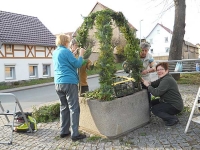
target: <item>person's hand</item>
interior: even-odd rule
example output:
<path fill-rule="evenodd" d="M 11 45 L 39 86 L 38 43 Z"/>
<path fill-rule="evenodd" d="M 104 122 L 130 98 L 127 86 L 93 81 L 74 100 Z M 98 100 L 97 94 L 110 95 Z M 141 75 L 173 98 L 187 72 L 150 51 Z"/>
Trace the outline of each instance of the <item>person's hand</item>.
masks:
<path fill-rule="evenodd" d="M 77 54 L 79 49 L 78 48 L 72 51 L 75 56 Z"/>
<path fill-rule="evenodd" d="M 140 73 L 143 75 L 145 75 L 149 73 L 148 70 L 144 70 Z"/>
<path fill-rule="evenodd" d="M 146 80 L 145 81 L 142 77 L 142 81 L 143 83 L 147 88 L 150 84 L 150 82 Z"/>
<path fill-rule="evenodd" d="M 82 48 L 80 48 L 80 52 L 79 56 L 83 57 L 84 54 L 86 50 Z"/>

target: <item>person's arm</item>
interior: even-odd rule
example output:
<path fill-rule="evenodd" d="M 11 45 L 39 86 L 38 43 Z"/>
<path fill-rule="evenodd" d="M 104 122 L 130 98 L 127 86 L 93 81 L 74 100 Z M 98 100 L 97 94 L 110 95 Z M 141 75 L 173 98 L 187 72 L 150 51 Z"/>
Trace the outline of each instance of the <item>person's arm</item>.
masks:
<path fill-rule="evenodd" d="M 152 82 L 142 79 L 143 84 L 147 87 L 150 86 L 154 87 L 154 88 L 158 87 L 160 83 L 160 79 L 157 80 Z"/>
<path fill-rule="evenodd" d="M 152 55 L 148 54 L 149 59 L 148 60 L 148 64 L 149 62 L 147 69 L 144 70 L 140 73 L 143 75 L 145 75 L 156 71 L 156 63 L 153 58 Z"/>
<path fill-rule="evenodd" d="M 149 73 L 157 71 L 156 70 L 156 65 L 157 65 L 153 57 L 151 56 L 150 60 L 149 61 L 149 65 L 150 69 L 147 70 Z"/>
<path fill-rule="evenodd" d="M 82 56 L 79 56 L 78 59 L 73 55 L 73 53 L 66 51 L 67 58 L 70 63 L 70 64 L 76 68 L 80 68 L 82 66 L 83 60 Z"/>
<path fill-rule="evenodd" d="M 156 80 L 152 82 L 151 81 L 151 86 L 155 88 L 158 87 L 161 81 L 162 80 L 158 79 Z"/>
<path fill-rule="evenodd" d="M 79 53 L 79 57 L 83 57 L 84 54 L 86 50 L 82 48 L 80 48 Z"/>
<path fill-rule="evenodd" d="M 159 87 L 154 88 L 152 84 L 148 86 L 148 91 L 154 96 L 161 96 L 168 91 L 169 87 L 169 81 L 164 79 L 162 80 L 161 80 L 158 86 Z"/>
<path fill-rule="evenodd" d="M 155 67 L 153 67 L 146 70 L 147 73 L 152 73 L 156 71 Z"/>

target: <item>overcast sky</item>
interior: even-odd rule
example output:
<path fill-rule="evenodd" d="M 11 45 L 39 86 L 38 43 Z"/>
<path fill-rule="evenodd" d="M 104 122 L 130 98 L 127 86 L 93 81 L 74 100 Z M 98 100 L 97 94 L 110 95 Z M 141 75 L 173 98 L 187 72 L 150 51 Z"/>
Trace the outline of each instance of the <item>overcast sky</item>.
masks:
<path fill-rule="evenodd" d="M 75 31 L 81 24 L 83 20 L 81 16 L 87 16 L 95 5 L 97 0 L 0 0 L 0 10 L 10 12 L 32 16 L 38 17 L 43 24 L 54 34 L 62 33 L 71 32 Z M 159 20 L 159 15 L 163 8 L 163 4 L 157 5 L 164 0 L 116 0 L 118 1 L 110 0 L 98 0 L 102 4 L 116 11 L 121 11 L 125 16 L 130 23 L 138 30 L 137 33 L 138 39 L 140 36 L 140 22 L 141 24 L 141 38 L 146 37 L 157 23 L 161 23 L 165 26 L 172 30 L 173 30 L 174 18 L 174 7 L 168 11 Z M 192 44 L 200 43 L 200 0 L 186 0 L 186 29 L 185 40 L 194 43 Z M 174 1 L 170 0 L 168 1 Z"/>

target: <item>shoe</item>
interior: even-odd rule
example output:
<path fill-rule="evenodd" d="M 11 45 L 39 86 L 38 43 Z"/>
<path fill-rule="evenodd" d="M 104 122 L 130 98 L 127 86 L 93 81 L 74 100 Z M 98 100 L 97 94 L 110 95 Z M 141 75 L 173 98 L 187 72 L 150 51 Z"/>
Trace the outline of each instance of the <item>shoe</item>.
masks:
<path fill-rule="evenodd" d="M 167 126 L 171 126 L 175 125 L 179 122 L 178 118 L 177 120 L 173 121 L 175 120 L 171 121 L 165 121 L 165 125 Z"/>
<path fill-rule="evenodd" d="M 80 134 L 77 136 L 72 137 L 72 141 L 75 141 L 86 138 L 86 135 L 82 134 Z"/>
<path fill-rule="evenodd" d="M 60 138 L 64 138 L 70 135 L 72 133 L 70 132 L 67 134 L 60 134 Z"/>

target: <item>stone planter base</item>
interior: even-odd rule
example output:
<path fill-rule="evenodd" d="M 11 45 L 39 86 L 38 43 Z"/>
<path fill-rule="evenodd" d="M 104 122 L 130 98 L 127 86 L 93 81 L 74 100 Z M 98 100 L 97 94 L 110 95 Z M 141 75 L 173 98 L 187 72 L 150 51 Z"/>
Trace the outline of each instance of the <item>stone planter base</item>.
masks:
<path fill-rule="evenodd" d="M 120 98 L 118 98 L 112 101 L 101 102 L 97 100 L 85 100 L 84 98 L 80 97 L 80 110 L 81 108 L 80 117 L 80 122 L 79 124 L 81 128 L 94 134 L 96 134 L 104 136 L 108 138 L 115 138 L 127 133 L 148 123 L 150 119 L 148 98 L 146 89 L 138 92 L 128 96 Z"/>

